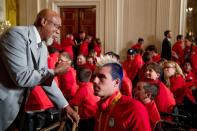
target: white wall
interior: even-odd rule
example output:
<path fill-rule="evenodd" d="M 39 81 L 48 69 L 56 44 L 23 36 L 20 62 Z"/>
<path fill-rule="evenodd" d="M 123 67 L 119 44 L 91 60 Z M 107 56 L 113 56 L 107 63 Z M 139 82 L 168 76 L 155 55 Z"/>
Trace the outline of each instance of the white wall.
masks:
<path fill-rule="evenodd" d="M 131 45 L 137 41 L 138 37 L 143 37 L 145 40 L 144 48 L 149 44 L 155 44 L 161 50 L 161 42 L 163 39 L 163 32 L 169 28 L 172 32 L 174 37 L 173 41 L 174 43 L 175 38 L 178 33 L 183 33 L 185 27 L 183 22 L 184 18 L 185 11 L 182 11 L 185 6 L 182 4 L 186 4 L 185 0 L 28 0 L 28 4 L 25 0 L 20 0 L 20 6 L 22 2 L 24 4 L 20 8 L 20 24 L 31 24 L 35 18 L 37 12 L 42 9 L 47 7 L 52 8 L 58 11 L 58 6 L 62 5 L 67 6 L 72 5 L 79 6 L 84 4 L 89 5 L 91 4 L 96 5 L 96 12 L 97 10 L 96 19 L 96 33 L 97 37 L 101 38 L 103 45 L 103 52 L 114 51 L 122 56 L 120 57 L 123 58 L 126 56 L 126 51 Z M 180 18 L 181 12 L 182 14 Z"/>

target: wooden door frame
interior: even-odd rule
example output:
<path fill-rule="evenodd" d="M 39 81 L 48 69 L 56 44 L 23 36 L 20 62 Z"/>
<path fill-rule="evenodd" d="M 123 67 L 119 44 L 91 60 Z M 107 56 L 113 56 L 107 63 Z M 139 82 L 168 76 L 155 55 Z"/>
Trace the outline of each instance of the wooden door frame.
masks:
<path fill-rule="evenodd" d="M 76 8 L 91 7 L 96 7 L 96 37 L 100 38 L 103 45 L 103 47 L 105 47 L 104 44 L 105 43 L 104 40 L 104 34 L 105 36 L 104 29 L 104 17 L 105 19 L 104 13 L 105 9 L 104 11 L 104 5 L 100 2 L 102 1 L 83 1 L 79 0 L 81 1 L 74 0 L 76 1 L 72 0 L 68 1 L 56 0 L 57 1 L 52 1 L 51 4 L 51 8 L 56 11 L 60 13 L 60 7 L 70 8 L 72 7 Z"/>

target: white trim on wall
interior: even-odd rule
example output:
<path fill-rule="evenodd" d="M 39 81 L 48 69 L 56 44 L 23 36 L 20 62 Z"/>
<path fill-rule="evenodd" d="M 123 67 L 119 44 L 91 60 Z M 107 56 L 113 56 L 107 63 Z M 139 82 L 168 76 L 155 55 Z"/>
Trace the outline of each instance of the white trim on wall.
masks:
<path fill-rule="evenodd" d="M 6 20 L 6 11 L 5 0 L 0 0 L 0 21 L 2 21 Z"/>
<path fill-rule="evenodd" d="M 186 34 L 186 12 L 187 4 L 187 0 L 181 0 L 180 5 L 180 18 L 179 23 L 180 21 L 179 26 L 179 34 L 187 35 Z"/>

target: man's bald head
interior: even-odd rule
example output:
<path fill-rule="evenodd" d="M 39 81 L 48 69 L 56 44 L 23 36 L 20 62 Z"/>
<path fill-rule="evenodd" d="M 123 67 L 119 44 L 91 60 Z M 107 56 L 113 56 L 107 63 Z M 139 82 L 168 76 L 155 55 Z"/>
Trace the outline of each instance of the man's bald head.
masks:
<path fill-rule="evenodd" d="M 61 19 L 58 13 L 50 9 L 43 9 L 43 10 L 39 12 L 34 23 L 34 24 L 36 27 L 40 35 L 42 41 L 46 41 L 46 42 L 51 38 L 55 37 L 60 34 L 61 20 Z"/>
<path fill-rule="evenodd" d="M 34 23 L 34 25 L 38 27 L 41 26 L 41 20 L 44 19 L 52 19 L 54 17 L 59 17 L 60 18 L 59 14 L 56 12 L 50 9 L 44 9 L 42 10 L 37 14 L 36 19 Z"/>

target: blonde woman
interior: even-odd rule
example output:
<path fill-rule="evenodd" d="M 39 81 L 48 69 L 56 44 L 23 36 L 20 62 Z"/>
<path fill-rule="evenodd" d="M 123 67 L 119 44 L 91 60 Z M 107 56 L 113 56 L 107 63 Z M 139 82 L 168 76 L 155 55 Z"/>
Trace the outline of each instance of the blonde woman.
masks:
<path fill-rule="evenodd" d="M 180 67 L 176 62 L 172 61 L 168 61 L 164 63 L 164 78 L 166 82 L 166 86 L 170 88 L 170 89 L 174 95 L 176 102 L 176 104 L 181 105 L 179 104 L 183 104 L 184 97 L 187 96 L 189 98 L 193 99 L 192 96 L 191 92 L 186 88 L 185 83 L 185 77 L 183 73 L 181 68 Z"/>

